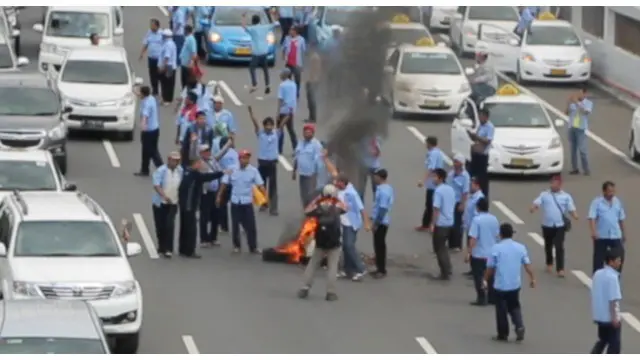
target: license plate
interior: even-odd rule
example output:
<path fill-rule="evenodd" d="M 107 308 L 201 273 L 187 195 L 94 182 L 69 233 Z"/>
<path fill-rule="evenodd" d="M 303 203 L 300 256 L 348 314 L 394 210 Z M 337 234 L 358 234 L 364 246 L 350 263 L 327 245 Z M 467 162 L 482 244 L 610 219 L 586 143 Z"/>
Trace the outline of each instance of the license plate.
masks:
<path fill-rule="evenodd" d="M 252 53 L 250 48 L 239 48 L 235 50 L 235 54 L 238 55 L 251 55 L 251 53 Z"/>
<path fill-rule="evenodd" d="M 438 108 L 444 106 L 444 102 L 438 101 L 425 101 L 424 104 L 427 107 L 434 108 Z"/>
<path fill-rule="evenodd" d="M 92 129 L 103 129 L 104 127 L 104 123 L 100 121 L 94 120 L 85 120 L 83 123 L 83 128 Z"/>
<path fill-rule="evenodd" d="M 555 75 L 559 76 L 566 75 L 566 70 L 562 69 L 552 69 L 551 71 L 551 75 Z"/>
<path fill-rule="evenodd" d="M 514 166 L 521 166 L 525 167 L 531 166 L 533 165 L 533 161 L 532 159 L 522 158 L 512 158 L 511 161 L 511 165 Z"/>

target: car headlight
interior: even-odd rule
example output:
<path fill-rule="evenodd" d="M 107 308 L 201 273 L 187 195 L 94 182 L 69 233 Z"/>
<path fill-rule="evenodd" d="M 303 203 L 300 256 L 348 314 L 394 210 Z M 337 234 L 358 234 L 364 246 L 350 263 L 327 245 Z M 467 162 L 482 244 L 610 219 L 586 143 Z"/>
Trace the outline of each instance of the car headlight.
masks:
<path fill-rule="evenodd" d="M 267 42 L 269 45 L 273 45 L 275 43 L 276 37 L 275 39 L 275 34 L 273 32 L 269 32 L 271 33 L 268 33 L 266 38 Z"/>
<path fill-rule="evenodd" d="M 535 62 L 536 61 L 533 55 L 528 53 L 522 53 L 522 56 L 521 56 L 524 61 L 533 62 Z"/>
<path fill-rule="evenodd" d="M 459 91 L 459 93 L 464 93 L 470 91 L 470 85 L 467 83 L 463 83 L 460 88 Z"/>
<path fill-rule="evenodd" d="M 133 93 L 129 93 L 120 101 L 119 105 L 122 106 L 130 106 L 134 104 L 136 99 Z"/>
<path fill-rule="evenodd" d="M 64 138 L 67 134 L 67 129 L 65 124 L 61 122 L 61 124 L 55 127 L 48 132 L 48 136 L 50 139 L 57 140 Z"/>
<path fill-rule="evenodd" d="M 137 288 L 137 285 L 135 281 L 127 281 L 115 284 L 115 288 L 113 293 L 112 296 L 115 297 L 124 296 L 129 295 L 135 292 Z"/>
<path fill-rule="evenodd" d="M 561 147 L 562 146 L 561 139 L 558 137 L 554 137 L 551 141 L 549 147 L 549 149 L 556 149 Z"/>
<path fill-rule="evenodd" d="M 211 32 L 209 35 L 209 38 L 210 42 L 215 43 L 221 42 L 222 38 L 220 34 L 215 32 Z"/>
<path fill-rule="evenodd" d="M 32 283 L 25 282 L 19 281 L 14 281 L 13 284 L 13 292 L 16 294 L 26 296 L 39 297 L 40 295 L 36 285 Z"/>
<path fill-rule="evenodd" d="M 472 27 L 464 27 L 463 31 L 466 36 L 475 37 L 477 36 L 477 29 L 476 29 Z"/>
<path fill-rule="evenodd" d="M 586 53 L 582 55 L 579 61 L 581 63 L 591 63 L 592 60 L 591 59 Z"/>

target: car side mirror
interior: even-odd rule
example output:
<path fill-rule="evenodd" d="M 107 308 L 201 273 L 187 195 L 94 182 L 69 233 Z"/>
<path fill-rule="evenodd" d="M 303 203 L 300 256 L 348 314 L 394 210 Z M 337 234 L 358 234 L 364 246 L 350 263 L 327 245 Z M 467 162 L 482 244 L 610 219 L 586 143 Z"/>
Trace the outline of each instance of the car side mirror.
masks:
<path fill-rule="evenodd" d="M 509 38 L 508 43 L 509 45 L 514 46 L 519 46 L 520 42 L 517 39 L 513 38 Z"/>
<path fill-rule="evenodd" d="M 38 24 L 34 24 L 32 28 L 33 28 L 33 30 L 37 32 L 42 33 L 44 29 L 43 24 L 42 24 L 36 23 Z"/>
<path fill-rule="evenodd" d="M 0 257 L 6 257 L 7 255 L 7 249 L 4 243 L 0 243 Z"/>
<path fill-rule="evenodd" d="M 28 58 L 26 57 L 18 57 L 17 62 L 18 67 L 20 67 L 27 66 L 30 62 Z"/>
<path fill-rule="evenodd" d="M 474 69 L 470 67 L 466 67 L 464 70 L 465 74 L 468 76 L 474 75 L 475 71 Z"/>
<path fill-rule="evenodd" d="M 71 183 L 66 183 L 64 186 L 64 190 L 67 191 L 77 191 L 78 187 L 77 188 L 77 184 L 73 183 L 69 182 Z"/>
<path fill-rule="evenodd" d="M 388 65 L 384 67 L 383 71 L 388 74 L 392 74 L 394 72 L 394 68 L 392 66 Z"/>
<path fill-rule="evenodd" d="M 565 125 L 565 121 L 561 119 L 557 119 L 554 121 L 554 125 L 557 127 L 564 127 Z"/>
<path fill-rule="evenodd" d="M 63 113 L 65 113 L 65 114 L 73 112 L 73 108 L 70 106 L 65 106 L 63 109 Z"/>
<path fill-rule="evenodd" d="M 588 46 L 592 44 L 593 43 L 592 40 L 588 39 L 585 39 L 584 42 L 585 45 Z"/>
<path fill-rule="evenodd" d="M 138 243 L 129 242 L 125 244 L 126 252 L 126 253 L 128 257 L 134 257 L 140 255 L 142 252 L 142 246 Z"/>
<path fill-rule="evenodd" d="M 116 36 L 120 36 L 124 34 L 124 29 L 120 27 L 121 28 L 116 28 L 114 31 L 114 35 Z"/>
<path fill-rule="evenodd" d="M 459 119 L 460 121 L 461 126 L 465 128 L 469 129 L 473 128 L 473 122 L 471 119 L 467 118 L 462 118 L 464 119 Z"/>

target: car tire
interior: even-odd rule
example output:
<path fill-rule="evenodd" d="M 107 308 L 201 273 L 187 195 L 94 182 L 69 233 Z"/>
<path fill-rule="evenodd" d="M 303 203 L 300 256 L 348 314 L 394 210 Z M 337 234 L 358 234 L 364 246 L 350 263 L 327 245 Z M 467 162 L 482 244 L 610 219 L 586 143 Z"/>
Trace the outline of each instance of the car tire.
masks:
<path fill-rule="evenodd" d="M 67 159 L 66 155 L 61 159 L 59 160 L 57 164 L 60 171 L 64 176 L 65 174 L 66 176 L 68 167 L 67 164 Z"/>
<path fill-rule="evenodd" d="M 630 136 L 629 147 L 628 145 L 629 155 L 630 159 L 637 162 L 640 161 L 640 154 L 636 148 L 635 145 L 635 135 L 633 131 L 632 131 Z"/>
<path fill-rule="evenodd" d="M 139 331 L 138 333 L 119 335 L 115 340 L 114 348 L 113 349 L 115 354 L 136 354 L 138 350 L 139 344 Z"/>
<path fill-rule="evenodd" d="M 123 140 L 128 142 L 133 141 L 134 137 L 134 130 L 129 131 L 121 132 L 120 131 L 120 136 Z"/>

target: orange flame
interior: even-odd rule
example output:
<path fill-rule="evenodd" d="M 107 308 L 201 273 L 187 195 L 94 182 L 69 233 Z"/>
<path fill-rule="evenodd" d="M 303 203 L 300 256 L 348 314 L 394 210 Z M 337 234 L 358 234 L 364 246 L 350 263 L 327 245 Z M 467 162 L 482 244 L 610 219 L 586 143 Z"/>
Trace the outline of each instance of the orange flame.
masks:
<path fill-rule="evenodd" d="M 306 255 L 306 248 L 313 236 L 317 225 L 317 220 L 314 218 L 307 218 L 304 223 L 296 239 L 275 249 L 276 252 L 289 255 L 288 256 L 287 262 L 293 264 L 297 264 L 301 262 L 303 257 Z"/>

